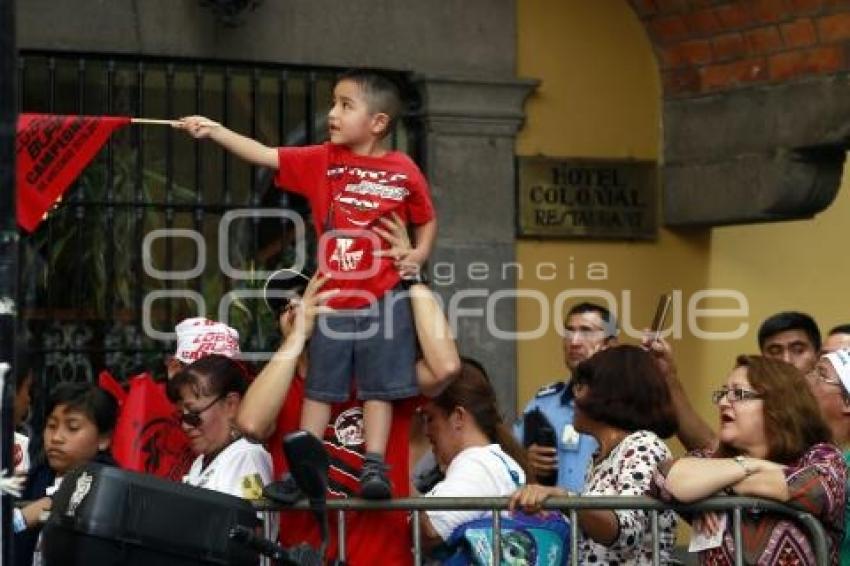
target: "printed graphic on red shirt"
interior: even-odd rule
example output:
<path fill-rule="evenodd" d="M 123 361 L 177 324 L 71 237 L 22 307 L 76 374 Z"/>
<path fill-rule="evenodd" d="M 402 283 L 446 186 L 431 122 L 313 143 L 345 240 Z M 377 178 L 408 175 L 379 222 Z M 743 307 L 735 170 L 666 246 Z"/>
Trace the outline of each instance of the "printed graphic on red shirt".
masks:
<path fill-rule="evenodd" d="M 347 561 L 350 566 L 370 566 L 380 560 L 385 563 L 403 565 L 412 563 L 410 532 L 405 512 L 396 511 L 345 512 Z M 331 421 L 325 431 L 324 444 L 331 460 L 328 491 L 330 497 L 354 497 L 359 491 L 359 477 L 363 462 L 365 448 L 362 404 L 356 401 L 334 405 Z M 393 403 L 393 417 L 386 457 L 394 497 L 405 497 L 409 495 L 408 459 L 410 423 L 416 405 L 411 399 Z M 306 541 L 318 548 L 319 538 L 317 524 L 311 512 L 282 512 L 281 517 L 280 541 L 286 547 Z M 290 413 L 303 398 L 303 379 L 295 378 L 285 401 L 286 410 L 280 412 L 275 438 L 281 438 L 296 427 Z M 329 556 L 337 556 L 336 525 L 337 513 L 331 513 Z"/>
<path fill-rule="evenodd" d="M 434 214 L 426 180 L 411 159 L 400 152 L 392 151 L 381 157 L 358 156 L 345 147 L 327 143 L 322 145 L 279 149 L 279 171 L 275 181 L 279 186 L 306 196 L 309 200 L 317 233 L 320 237 L 318 265 L 320 270 L 331 274 L 333 280 L 326 285 L 326 289 L 340 288 L 342 292 L 328 303 L 332 308 L 359 308 L 369 305 L 398 284 L 400 278 L 390 258 L 374 259 L 373 250 L 390 247 L 372 230 L 379 218 L 396 213 L 404 223 L 419 225 L 433 220 Z"/>

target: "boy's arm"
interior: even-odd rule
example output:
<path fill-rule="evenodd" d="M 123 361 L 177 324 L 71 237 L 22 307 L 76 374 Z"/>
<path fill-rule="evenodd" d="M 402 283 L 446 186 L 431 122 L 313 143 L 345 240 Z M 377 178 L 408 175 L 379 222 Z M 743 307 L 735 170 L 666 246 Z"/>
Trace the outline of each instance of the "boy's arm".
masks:
<path fill-rule="evenodd" d="M 184 130 L 196 139 L 209 138 L 240 158 L 253 164 L 274 169 L 279 169 L 278 149 L 267 146 L 255 140 L 236 133 L 220 124 L 202 116 L 188 116 L 180 119 L 175 128 Z"/>

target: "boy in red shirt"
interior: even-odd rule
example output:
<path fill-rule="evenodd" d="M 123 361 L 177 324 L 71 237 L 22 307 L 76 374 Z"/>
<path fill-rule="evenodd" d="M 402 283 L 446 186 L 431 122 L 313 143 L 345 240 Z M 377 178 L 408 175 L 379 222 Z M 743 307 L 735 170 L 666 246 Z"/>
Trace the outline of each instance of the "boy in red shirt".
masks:
<path fill-rule="evenodd" d="M 391 490 L 384 461 L 392 416 L 392 401 L 417 395 L 418 389 L 415 372 L 415 336 L 408 298 L 401 288 L 401 276 L 416 276 L 429 255 L 436 235 L 436 221 L 426 182 L 416 165 L 405 154 L 385 149 L 384 142 L 399 116 L 402 107 L 398 89 L 392 81 L 376 72 L 356 70 L 341 75 L 335 86 L 328 121 L 330 141 L 316 146 L 273 148 L 241 135 L 203 117 L 195 116 L 182 119 L 179 126 L 196 138 L 209 138 L 251 163 L 277 169 L 275 183 L 309 198 L 319 243 L 319 270 L 332 276 L 325 288 L 340 290 L 327 304 L 338 312 L 322 316 L 310 342 L 310 365 L 299 426 L 321 439 L 331 416 L 331 404 L 349 400 L 350 380 L 356 378 L 358 399 L 364 401 L 363 413 L 366 456 L 360 479 L 360 496 L 375 499 L 390 498 Z M 387 244 L 371 231 L 379 217 L 392 215 L 413 226 L 416 246 L 401 256 L 390 257 Z"/>

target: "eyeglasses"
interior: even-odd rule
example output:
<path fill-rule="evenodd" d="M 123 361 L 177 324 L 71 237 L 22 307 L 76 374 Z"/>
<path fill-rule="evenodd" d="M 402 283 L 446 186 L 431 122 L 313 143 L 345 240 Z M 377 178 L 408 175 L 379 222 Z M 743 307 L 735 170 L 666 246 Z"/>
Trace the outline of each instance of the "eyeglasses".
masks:
<path fill-rule="evenodd" d="M 760 393 L 738 387 L 734 388 L 728 388 L 724 387 L 712 393 L 712 402 L 718 406 L 724 397 L 731 403 L 740 401 L 760 399 L 763 397 Z"/>
<path fill-rule="evenodd" d="M 219 401 L 226 397 L 226 394 L 221 394 L 214 399 L 207 405 L 201 409 L 188 411 L 184 410 L 177 411 L 177 417 L 179 421 L 191 427 L 195 428 L 201 425 L 203 421 L 201 415 L 208 410 Z"/>
<path fill-rule="evenodd" d="M 577 328 L 564 328 L 563 338 L 570 341 L 577 337 L 581 340 L 589 340 L 605 335 L 605 330 L 600 328 L 584 327 Z"/>
<path fill-rule="evenodd" d="M 837 386 L 843 388 L 842 382 L 838 379 L 831 376 L 826 373 L 826 370 L 820 367 L 816 367 L 806 374 L 806 377 L 815 381 L 816 382 L 823 382 L 821 383 Z"/>

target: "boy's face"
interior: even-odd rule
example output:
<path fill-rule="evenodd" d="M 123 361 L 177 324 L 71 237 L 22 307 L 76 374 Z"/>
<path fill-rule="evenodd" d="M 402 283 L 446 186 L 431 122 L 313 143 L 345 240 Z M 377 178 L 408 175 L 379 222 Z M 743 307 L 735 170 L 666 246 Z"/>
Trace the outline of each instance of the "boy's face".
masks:
<path fill-rule="evenodd" d="M 388 116 L 382 112 L 374 113 L 370 110 L 368 102 L 359 85 L 350 80 L 343 80 L 335 85 L 333 96 L 333 104 L 328 115 L 329 134 L 331 143 L 347 146 L 356 153 L 360 148 L 369 144 L 380 138 L 388 125 Z"/>
<path fill-rule="evenodd" d="M 109 445 L 109 436 L 101 436 L 95 424 L 83 413 L 76 409 L 60 404 L 55 407 L 47 418 L 44 433 L 45 450 L 49 465 L 59 477 L 71 469 L 87 462 L 94 458 L 98 450 L 107 449 Z"/>

